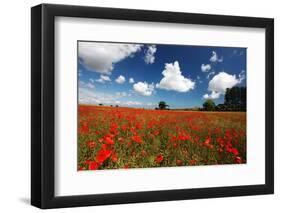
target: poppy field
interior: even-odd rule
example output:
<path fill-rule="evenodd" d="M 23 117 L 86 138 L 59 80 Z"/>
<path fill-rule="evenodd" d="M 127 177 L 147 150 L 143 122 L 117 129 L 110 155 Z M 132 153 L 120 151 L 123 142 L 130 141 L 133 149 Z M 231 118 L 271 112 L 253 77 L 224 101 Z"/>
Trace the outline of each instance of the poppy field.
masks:
<path fill-rule="evenodd" d="M 190 111 L 158 110 L 141 109 L 120 107 L 94 106 L 92 105 L 78 105 L 78 170 L 91 170 L 139 168 L 162 167 L 189 166 L 230 164 L 241 164 L 246 163 L 246 112 L 212 112 Z"/>

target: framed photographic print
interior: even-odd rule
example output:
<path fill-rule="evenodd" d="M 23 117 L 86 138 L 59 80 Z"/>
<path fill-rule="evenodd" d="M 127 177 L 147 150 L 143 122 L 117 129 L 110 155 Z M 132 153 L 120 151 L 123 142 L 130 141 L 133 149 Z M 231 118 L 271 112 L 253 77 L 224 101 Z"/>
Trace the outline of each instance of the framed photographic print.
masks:
<path fill-rule="evenodd" d="M 274 20 L 269 18 L 262 18 L 120 9 L 93 7 L 42 4 L 31 8 L 32 67 L 32 84 L 31 197 L 32 205 L 42 208 L 51 208 L 98 205 L 145 202 L 267 194 L 273 194 L 274 188 Z"/>

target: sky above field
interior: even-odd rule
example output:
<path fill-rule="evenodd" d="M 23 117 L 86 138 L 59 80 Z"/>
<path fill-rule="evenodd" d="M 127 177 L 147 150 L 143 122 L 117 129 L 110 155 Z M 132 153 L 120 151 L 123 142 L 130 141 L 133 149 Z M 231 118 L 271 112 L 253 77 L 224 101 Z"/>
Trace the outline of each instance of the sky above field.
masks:
<path fill-rule="evenodd" d="M 91 104 L 116 105 L 130 107 L 136 107 L 153 108 L 157 107 L 159 101 L 164 101 L 172 108 L 180 108 L 201 107 L 203 103 L 206 99 L 213 99 L 216 104 L 223 103 L 226 89 L 236 86 L 246 86 L 246 48 L 175 45 L 148 44 L 110 43 L 78 41 L 78 87 L 79 103 L 84 104 Z"/>

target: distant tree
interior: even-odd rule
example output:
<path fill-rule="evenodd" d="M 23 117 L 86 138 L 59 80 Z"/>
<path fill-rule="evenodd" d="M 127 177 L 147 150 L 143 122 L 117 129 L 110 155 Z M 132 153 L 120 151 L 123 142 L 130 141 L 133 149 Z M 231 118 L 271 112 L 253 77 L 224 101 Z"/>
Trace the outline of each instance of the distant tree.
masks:
<path fill-rule="evenodd" d="M 119 105 L 115 105 L 115 107 L 119 107 Z"/>
<path fill-rule="evenodd" d="M 208 111 L 214 111 L 216 108 L 216 106 L 213 100 L 209 99 L 207 99 L 203 104 L 203 110 Z"/>
<path fill-rule="evenodd" d="M 157 107 L 155 107 L 155 110 L 159 110 L 159 108 Z"/>
<path fill-rule="evenodd" d="M 101 104 L 100 102 L 99 106 L 103 106 L 102 102 Z"/>
<path fill-rule="evenodd" d="M 165 101 L 160 101 L 158 105 L 160 110 L 164 110 L 168 108 L 167 107 L 170 105 L 167 105 Z"/>
<path fill-rule="evenodd" d="M 110 105 L 110 107 L 113 107 L 113 105 Z"/>

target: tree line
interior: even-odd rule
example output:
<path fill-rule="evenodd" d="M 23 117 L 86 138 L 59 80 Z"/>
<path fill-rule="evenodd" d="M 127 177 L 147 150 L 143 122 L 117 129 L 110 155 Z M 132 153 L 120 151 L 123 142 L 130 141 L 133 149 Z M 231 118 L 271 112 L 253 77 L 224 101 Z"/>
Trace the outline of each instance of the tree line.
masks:
<path fill-rule="evenodd" d="M 224 98 L 224 102 L 225 103 L 216 105 L 213 100 L 209 99 L 204 102 L 203 105 L 202 111 L 246 111 L 246 87 L 234 87 L 232 88 L 227 88 Z"/>
<path fill-rule="evenodd" d="M 215 102 L 211 99 L 207 99 L 203 104 L 202 108 L 197 108 L 197 110 L 204 111 L 246 111 L 246 87 L 233 87 L 231 88 L 227 88 L 224 97 L 224 102 L 225 103 L 216 105 Z M 160 101 L 158 105 L 159 106 L 154 109 L 159 110 L 169 110 L 169 105 L 164 101 Z M 185 109 L 188 110 L 190 109 Z"/>

